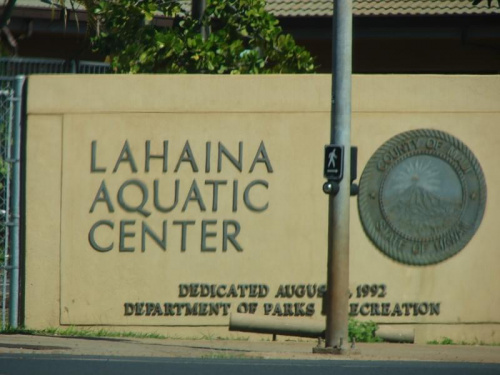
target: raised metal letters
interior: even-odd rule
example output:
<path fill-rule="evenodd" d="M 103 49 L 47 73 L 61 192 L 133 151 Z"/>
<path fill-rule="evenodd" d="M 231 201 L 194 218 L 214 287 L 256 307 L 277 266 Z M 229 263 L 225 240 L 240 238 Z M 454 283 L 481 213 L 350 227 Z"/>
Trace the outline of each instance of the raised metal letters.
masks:
<path fill-rule="evenodd" d="M 486 203 L 486 184 L 480 165 L 472 153 L 461 141 L 446 133 L 434 130 L 414 130 L 397 135 L 388 141 L 378 149 L 368 162 L 360 181 L 360 190 L 358 200 L 359 213 L 365 232 L 372 241 L 384 254 L 397 261 L 413 265 L 426 265 L 440 262 L 458 253 L 471 239 L 481 223 Z"/>

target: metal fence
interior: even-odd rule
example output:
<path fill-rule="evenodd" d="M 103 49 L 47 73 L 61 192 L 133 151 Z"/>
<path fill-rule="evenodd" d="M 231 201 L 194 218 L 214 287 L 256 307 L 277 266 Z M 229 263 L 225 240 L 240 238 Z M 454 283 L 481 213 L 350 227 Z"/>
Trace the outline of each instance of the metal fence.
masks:
<path fill-rule="evenodd" d="M 82 74 L 103 74 L 111 72 L 110 65 L 105 63 L 82 61 L 72 61 L 51 59 L 0 57 L 0 308 L 1 312 L 0 321 L 2 331 L 8 327 L 16 328 L 19 323 L 19 308 L 20 292 L 19 283 L 20 225 L 21 219 L 20 214 L 21 170 L 21 150 L 22 102 L 25 79 L 25 75 L 38 74 L 61 74 L 65 73 Z"/>
<path fill-rule="evenodd" d="M 19 277 L 20 201 L 20 159 L 22 98 L 25 79 L 23 75 L 15 78 L 0 78 L 0 289 L 1 325 L 4 330 L 7 325 L 7 311 L 9 326 L 18 327 Z"/>
<path fill-rule="evenodd" d="M 2 331 L 8 327 L 16 328 L 19 323 L 19 310 L 20 290 L 19 285 L 20 221 L 20 195 L 21 187 L 20 176 L 22 103 L 25 75 L 40 74 L 103 74 L 111 72 L 110 65 L 105 63 L 72 60 L 4 57 L 0 57 L 0 308 L 1 312 L 0 321 Z"/>
<path fill-rule="evenodd" d="M 65 73 L 84 74 L 100 74 L 111 73 L 110 65 L 106 63 L 83 61 L 55 59 L 27 58 L 22 58 L 4 57 L 0 59 L 0 76 L 5 76 L 10 77 L 20 75 L 43 74 L 61 74 Z"/>

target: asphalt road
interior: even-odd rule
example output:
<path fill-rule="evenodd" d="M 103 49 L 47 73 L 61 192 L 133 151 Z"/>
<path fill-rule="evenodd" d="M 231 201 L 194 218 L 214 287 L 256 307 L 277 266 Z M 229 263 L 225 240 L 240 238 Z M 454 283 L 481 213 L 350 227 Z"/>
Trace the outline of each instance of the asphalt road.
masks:
<path fill-rule="evenodd" d="M 439 362 L 371 361 L 344 361 L 312 360 L 308 361 L 300 360 L 295 361 L 279 360 L 244 359 L 201 359 L 110 357 L 56 355 L 17 354 L 0 355 L 0 375 L 81 375 L 85 374 L 98 375 L 102 374 L 111 375 L 118 375 L 140 374 L 153 375 L 157 374 L 166 375 L 193 375 L 197 374 L 218 375 L 266 375 L 270 374 L 303 375 L 332 375 L 369 375 L 373 374 L 398 375 L 500 375 L 500 364 L 454 363 Z"/>

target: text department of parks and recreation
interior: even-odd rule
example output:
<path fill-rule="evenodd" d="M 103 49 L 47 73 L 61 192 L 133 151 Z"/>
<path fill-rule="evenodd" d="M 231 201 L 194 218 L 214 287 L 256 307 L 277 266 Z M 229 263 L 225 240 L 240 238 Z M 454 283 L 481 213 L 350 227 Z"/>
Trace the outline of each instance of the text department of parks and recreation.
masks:
<path fill-rule="evenodd" d="M 249 314 L 261 313 L 265 315 L 280 316 L 310 317 L 316 314 L 322 305 L 321 299 L 326 295 L 326 284 L 280 284 L 275 293 L 271 293 L 271 288 L 266 284 L 218 284 L 196 283 L 183 283 L 178 285 L 178 299 L 196 298 L 198 301 L 156 302 L 127 302 L 123 304 L 125 316 L 145 317 L 204 316 L 226 316 L 232 311 Z M 387 285 L 383 284 L 362 284 L 357 286 L 350 296 L 351 302 L 349 306 L 349 316 L 382 316 L 390 317 L 425 316 L 440 316 L 441 302 L 383 302 L 387 295 Z M 251 300 L 237 300 L 249 297 Z M 274 301 L 265 300 L 274 297 Z M 224 300 L 216 301 L 217 297 Z"/>

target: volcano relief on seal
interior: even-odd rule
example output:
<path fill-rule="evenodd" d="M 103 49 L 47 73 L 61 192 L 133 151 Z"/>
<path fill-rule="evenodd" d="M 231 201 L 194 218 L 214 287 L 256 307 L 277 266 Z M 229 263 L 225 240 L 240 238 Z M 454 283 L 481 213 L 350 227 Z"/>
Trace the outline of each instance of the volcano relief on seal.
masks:
<path fill-rule="evenodd" d="M 484 214 L 486 199 L 486 186 L 484 176 L 478 161 L 473 154 L 461 141 L 447 133 L 441 131 L 424 129 L 405 132 L 394 137 L 381 146 L 369 160 L 360 180 L 359 211 L 364 230 L 373 243 L 385 254 L 395 260 L 407 264 L 422 265 L 438 263 L 454 255 L 464 248 L 478 228 Z"/>

